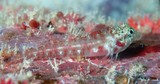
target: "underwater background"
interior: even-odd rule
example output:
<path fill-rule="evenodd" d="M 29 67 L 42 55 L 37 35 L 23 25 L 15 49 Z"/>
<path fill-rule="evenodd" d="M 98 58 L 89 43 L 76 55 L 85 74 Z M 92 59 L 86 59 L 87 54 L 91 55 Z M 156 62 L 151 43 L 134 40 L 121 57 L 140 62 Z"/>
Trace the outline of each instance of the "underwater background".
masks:
<path fill-rule="evenodd" d="M 79 1 L 71 0 L 45 0 L 47 1 L 41 0 L 7 0 L 1 0 L 0 3 L 2 5 L 11 5 L 9 4 L 18 5 L 33 5 L 37 7 L 43 7 L 50 8 L 54 10 L 69 11 L 67 10 L 74 11 L 78 11 L 83 13 L 92 12 L 97 12 L 104 15 L 104 16 L 113 18 L 117 20 L 122 20 L 124 21 L 127 17 L 129 15 L 141 14 L 146 13 L 150 13 L 150 14 L 159 12 L 160 8 L 160 1 L 158 0 L 124 0 L 90 0 L 77 0 Z"/>
<path fill-rule="evenodd" d="M 0 84 L 159 84 L 160 82 L 160 0 L 0 0 Z"/>

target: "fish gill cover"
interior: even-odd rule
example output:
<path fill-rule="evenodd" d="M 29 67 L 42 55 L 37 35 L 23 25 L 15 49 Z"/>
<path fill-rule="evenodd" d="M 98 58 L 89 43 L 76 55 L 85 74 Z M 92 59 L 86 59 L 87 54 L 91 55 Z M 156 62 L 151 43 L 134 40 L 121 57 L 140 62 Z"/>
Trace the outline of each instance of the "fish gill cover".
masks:
<path fill-rule="evenodd" d="M 118 84 L 149 83 L 159 83 L 160 73 L 159 64 L 160 66 L 159 51 L 160 51 L 159 44 L 160 39 L 159 35 L 160 29 L 160 23 L 159 10 L 160 4 L 159 0 L 148 0 L 147 2 L 143 0 L 81 0 L 77 1 L 73 0 L 0 0 L 0 70 L 0 84 L 28 84 L 32 83 L 39 84 L 54 84 L 52 83 L 61 84 Z"/>

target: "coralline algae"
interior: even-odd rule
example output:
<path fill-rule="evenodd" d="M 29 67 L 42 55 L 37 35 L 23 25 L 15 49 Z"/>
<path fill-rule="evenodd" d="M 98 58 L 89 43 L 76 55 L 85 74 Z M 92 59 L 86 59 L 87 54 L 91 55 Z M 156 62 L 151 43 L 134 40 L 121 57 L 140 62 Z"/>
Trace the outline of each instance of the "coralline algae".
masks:
<path fill-rule="evenodd" d="M 4 11 L 2 6 L 1 12 L 0 29 L 0 79 L 1 77 L 0 83 L 16 83 L 20 82 L 25 84 L 31 82 L 42 83 L 41 79 L 42 80 L 49 80 L 53 83 L 70 83 L 74 84 L 81 83 L 91 83 L 95 84 L 100 83 L 120 84 L 137 83 L 158 83 L 159 73 L 160 75 L 159 68 L 159 37 L 156 36 L 159 35 L 158 28 L 159 20 L 152 20 L 153 17 L 146 16 L 138 19 L 131 17 L 127 20 L 129 25 L 125 24 L 120 26 L 115 26 L 111 25 L 100 18 L 87 18 L 91 16 L 83 16 L 83 13 L 70 12 L 64 13 L 60 11 L 52 11 L 48 9 L 38 9 L 30 7 L 30 9 L 24 10 L 22 6 L 14 10 L 14 6 L 10 11 L 6 10 Z M 143 31 L 146 29 L 150 29 L 150 31 Z"/>

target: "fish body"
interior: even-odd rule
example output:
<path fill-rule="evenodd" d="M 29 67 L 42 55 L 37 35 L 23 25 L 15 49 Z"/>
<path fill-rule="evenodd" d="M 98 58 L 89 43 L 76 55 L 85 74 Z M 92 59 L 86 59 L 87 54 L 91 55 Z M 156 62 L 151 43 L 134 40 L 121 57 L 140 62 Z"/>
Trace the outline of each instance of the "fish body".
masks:
<path fill-rule="evenodd" d="M 59 36 L 58 35 L 56 39 L 54 35 L 48 36 L 50 35 L 41 34 L 43 35 L 29 37 L 16 31 L 8 30 L 5 32 L 4 31 L 2 35 L 0 38 L 3 39 L 4 42 L 3 42 L 0 44 L 4 43 L 5 45 L 5 40 L 10 40 L 6 43 L 13 49 L 10 50 L 14 50 L 16 46 L 17 48 L 18 46 L 18 50 L 25 54 L 24 55 L 28 56 L 29 54 L 29 58 L 31 54 L 31 56 L 46 57 L 64 57 L 68 56 L 72 57 L 79 56 L 87 57 L 104 56 L 109 56 L 114 54 L 118 54 L 120 52 L 124 50 L 135 40 L 136 36 L 137 35 L 135 30 L 126 24 L 122 24 L 124 25 L 118 26 L 116 27 L 109 32 L 107 31 L 101 31 L 101 30 L 95 35 L 94 36 L 92 35 L 91 34 L 85 37 L 78 37 L 74 39 L 71 40 L 65 39 L 62 34 L 62 38 Z M 12 34 L 5 37 L 6 34 L 5 33 Z M 4 39 L 4 38 L 8 37 L 8 39 Z M 58 37 L 58 41 L 57 39 Z"/>
<path fill-rule="evenodd" d="M 44 33 L 41 33 L 37 36 L 28 36 L 22 33 L 20 33 L 17 31 L 10 29 L 12 30 L 6 29 L 8 30 L 3 30 L 3 32 L 0 37 L 1 41 L 1 45 L 1 49 L 5 49 L 6 46 L 3 46 L 2 44 L 7 44 L 9 50 L 15 52 L 15 49 L 17 50 L 16 52 L 20 52 L 13 55 L 18 56 L 25 56 L 28 58 L 34 57 L 39 58 L 46 58 L 65 57 L 74 57 L 78 56 L 87 57 L 108 56 L 112 56 L 113 54 L 117 54 L 120 52 L 121 52 L 127 48 L 135 39 L 137 35 L 135 30 L 126 24 L 124 24 L 122 25 L 117 27 L 111 30 L 110 32 L 102 30 L 96 30 L 100 33 L 96 33 L 95 35 L 89 34 L 85 37 L 78 37 L 74 39 L 68 40 L 69 39 L 64 36 L 66 35 L 48 35 Z M 7 35 L 7 34 L 11 34 L 12 35 Z"/>

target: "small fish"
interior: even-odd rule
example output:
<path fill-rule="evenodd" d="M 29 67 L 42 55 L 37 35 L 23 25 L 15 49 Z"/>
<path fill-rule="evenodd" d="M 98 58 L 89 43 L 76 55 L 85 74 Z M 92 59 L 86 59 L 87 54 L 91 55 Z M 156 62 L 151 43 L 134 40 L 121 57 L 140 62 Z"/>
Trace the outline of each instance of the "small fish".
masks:
<path fill-rule="evenodd" d="M 41 54 L 38 53 L 45 53 L 41 55 L 46 56 L 46 55 L 51 57 L 60 56 L 62 57 L 69 56 L 73 57 L 76 56 L 93 57 L 98 56 L 109 56 L 114 54 L 118 54 L 118 53 L 123 51 L 124 50 L 134 41 L 135 41 L 138 34 L 136 31 L 127 24 L 124 24 L 122 25 L 112 29 L 111 32 L 105 31 L 101 31 L 101 33 L 95 35 L 96 37 L 91 36 L 93 35 L 89 35 L 85 37 L 81 38 L 77 38 L 73 40 L 68 41 L 60 42 L 60 44 L 56 47 L 45 48 L 45 49 L 34 52 L 35 55 L 36 53 L 36 57 L 37 56 Z M 54 44 L 49 44 L 52 45 L 56 45 Z M 48 54 L 49 53 L 51 54 Z"/>
<path fill-rule="evenodd" d="M 16 56 L 10 56 L 11 58 L 17 60 L 13 62 L 19 61 L 23 59 L 23 56 L 27 57 L 28 59 L 30 58 L 45 59 L 52 58 L 75 57 L 80 56 L 85 57 L 89 57 L 108 56 L 113 56 L 113 54 L 117 54 L 118 57 L 118 53 L 121 52 L 127 48 L 131 43 L 137 39 L 138 33 L 132 28 L 127 24 L 123 24 L 123 25 L 115 27 L 116 28 L 111 28 L 110 27 L 111 31 L 108 31 L 108 29 L 97 30 L 98 33 L 93 33 L 96 35 L 89 34 L 85 37 L 78 37 L 74 39 L 70 40 L 64 38 L 63 34 L 57 37 L 56 35 L 45 35 L 43 32 L 41 36 L 41 32 L 38 36 L 28 36 L 23 33 L 24 34 L 19 33 L 15 34 L 15 38 L 11 38 L 8 43 L 8 45 L 11 49 L 10 50 L 18 52 L 19 53 L 13 54 Z M 14 31 L 8 29 L 7 28 L 6 33 L 11 31 L 16 33 L 15 29 Z M 6 34 L 5 33 L 4 31 L 3 33 L 0 37 L 0 39 L 1 39 L 5 38 L 2 36 Z M 5 46 L 1 45 L 1 47 L 3 50 Z M 1 40 L 3 44 L 5 41 Z M 17 58 L 18 56 L 18 60 Z"/>

